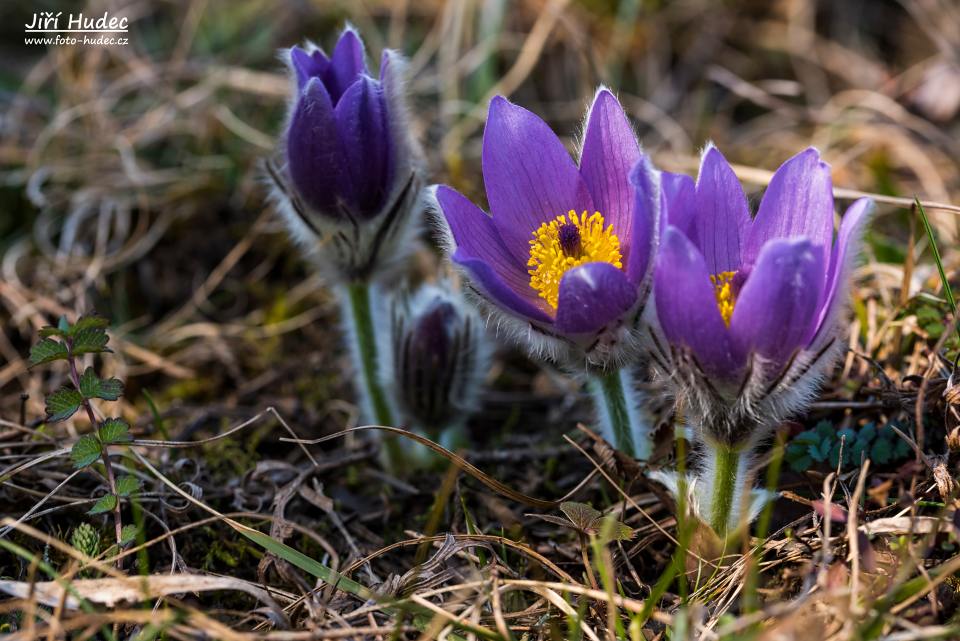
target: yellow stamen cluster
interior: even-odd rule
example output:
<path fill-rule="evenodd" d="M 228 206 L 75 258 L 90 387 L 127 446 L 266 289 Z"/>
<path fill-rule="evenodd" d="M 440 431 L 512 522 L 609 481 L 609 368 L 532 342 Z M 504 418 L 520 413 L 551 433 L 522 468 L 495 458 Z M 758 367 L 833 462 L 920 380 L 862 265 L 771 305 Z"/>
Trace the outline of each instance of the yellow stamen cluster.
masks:
<path fill-rule="evenodd" d="M 598 212 L 588 216 L 586 211 L 579 215 L 571 209 L 566 215 L 558 216 L 555 220 L 542 224 L 532 235 L 529 263 L 530 286 L 555 309 L 558 303 L 559 285 L 563 275 L 569 270 L 587 262 L 606 262 L 622 269 L 622 257 L 620 251 L 620 241 L 609 224 L 605 229 L 603 216 Z M 563 226 L 572 224 L 579 233 L 579 243 L 573 255 L 561 245 L 560 231 Z"/>
<path fill-rule="evenodd" d="M 729 327 L 735 304 L 735 299 L 732 287 L 732 282 L 736 274 L 734 271 L 727 271 L 714 275 L 709 276 L 714 287 L 716 302 L 724 322 L 727 327 Z"/>

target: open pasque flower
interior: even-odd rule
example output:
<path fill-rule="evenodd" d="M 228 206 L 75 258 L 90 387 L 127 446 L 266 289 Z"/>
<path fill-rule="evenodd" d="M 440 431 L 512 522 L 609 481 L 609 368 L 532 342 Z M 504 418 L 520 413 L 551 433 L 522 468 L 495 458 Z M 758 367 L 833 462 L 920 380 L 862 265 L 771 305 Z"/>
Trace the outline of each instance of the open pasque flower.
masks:
<path fill-rule="evenodd" d="M 619 102 L 607 89 L 599 90 L 588 113 L 578 165 L 547 124 L 531 112 L 499 96 L 491 102 L 483 138 L 482 170 L 491 216 L 449 186 L 437 186 L 435 193 L 452 261 L 464 271 L 472 288 L 479 294 L 499 327 L 506 329 L 531 353 L 558 361 L 602 368 L 619 365 L 629 352 L 633 331 L 646 300 L 656 226 L 660 209 L 657 175 L 642 152 Z"/>
<path fill-rule="evenodd" d="M 371 76 L 367 70 L 363 43 L 353 28 L 347 28 L 341 35 L 330 57 L 310 43 L 305 50 L 296 46 L 284 53 L 295 84 L 281 160 L 270 164 L 271 175 L 278 188 L 280 208 L 294 236 L 341 280 L 366 280 L 376 273 L 384 274 L 408 253 L 413 227 L 411 214 L 421 182 L 418 173 L 419 153 L 406 120 L 402 77 L 404 62 L 398 54 L 384 50 L 378 79 Z"/>
<path fill-rule="evenodd" d="M 655 341 L 654 364 L 674 383 L 693 436 L 701 445 L 700 470 L 686 485 L 696 490 L 693 503 L 703 518 L 720 534 L 734 530 L 745 510 L 752 519 L 759 507 L 757 491 L 749 492 L 752 451 L 777 423 L 804 408 L 841 349 L 841 311 L 847 308 L 849 276 L 873 201 L 861 198 L 848 208 L 834 239 L 834 205 L 830 169 L 814 148 L 806 149 L 783 164 L 774 174 L 753 219 L 736 175 L 718 150 L 710 146 L 705 150 L 696 184 L 689 176 L 662 174 L 662 189 L 669 223 L 664 230 L 654 275 L 655 302 L 662 338 Z"/>
<path fill-rule="evenodd" d="M 761 201 L 756 217 L 751 219 L 747 199 L 731 167 L 715 147 L 706 148 L 697 181 L 683 175 L 663 174 L 662 183 L 669 223 L 664 230 L 655 275 L 655 300 L 660 325 L 669 345 L 660 347 L 659 362 L 684 391 L 689 408 L 716 440 L 736 444 L 748 438 L 756 423 L 774 424 L 801 407 L 815 393 L 817 384 L 841 347 L 838 340 L 840 312 L 847 307 L 847 283 L 872 200 L 858 199 L 845 213 L 836 241 L 833 232 L 834 206 L 830 168 L 812 147 L 793 157 L 776 171 Z"/>

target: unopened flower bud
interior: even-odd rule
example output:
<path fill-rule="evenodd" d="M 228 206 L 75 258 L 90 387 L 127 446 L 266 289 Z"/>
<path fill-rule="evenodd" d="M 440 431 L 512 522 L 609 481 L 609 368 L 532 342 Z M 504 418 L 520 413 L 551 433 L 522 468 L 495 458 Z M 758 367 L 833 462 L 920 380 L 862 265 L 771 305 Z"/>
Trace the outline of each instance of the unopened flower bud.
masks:
<path fill-rule="evenodd" d="M 367 69 L 363 42 L 352 28 L 344 30 L 330 57 L 311 44 L 305 49 L 295 46 L 285 54 L 294 80 L 293 98 L 281 156 L 270 164 L 271 176 L 278 189 L 277 200 L 293 235 L 336 275 L 347 280 L 369 280 L 374 273 L 385 273 L 409 251 L 414 207 L 421 184 L 418 169 L 419 155 L 406 121 L 402 79 L 404 62 L 396 52 L 384 51 L 378 79 L 371 76 Z"/>
<path fill-rule="evenodd" d="M 410 296 L 402 296 L 394 302 L 391 315 L 390 345 L 381 351 L 385 356 L 382 378 L 391 391 L 398 413 L 406 427 L 422 430 L 432 437 L 439 438 L 445 431 L 458 429 L 478 407 L 483 378 L 488 370 L 491 350 L 479 315 L 464 302 L 460 294 L 445 287 L 425 285 Z"/>

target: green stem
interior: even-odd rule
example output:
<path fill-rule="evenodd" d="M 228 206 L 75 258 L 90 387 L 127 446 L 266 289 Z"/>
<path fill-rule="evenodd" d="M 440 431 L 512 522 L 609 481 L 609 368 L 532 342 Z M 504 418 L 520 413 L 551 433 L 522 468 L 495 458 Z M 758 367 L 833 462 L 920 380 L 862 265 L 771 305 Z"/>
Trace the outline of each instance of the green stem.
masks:
<path fill-rule="evenodd" d="M 590 375 L 589 385 L 606 438 L 612 438 L 615 446 L 623 452 L 642 460 L 648 459 L 652 448 L 649 432 L 641 417 L 637 404 L 633 381 L 628 369 L 624 368 L 616 371 Z"/>
<path fill-rule="evenodd" d="M 732 518 L 741 511 L 734 504 L 737 495 L 739 470 L 742 460 L 743 452 L 735 447 L 719 443 L 709 443 L 708 447 L 711 452 L 707 455 L 714 459 L 714 476 L 712 480 L 713 494 L 711 504 L 710 525 L 721 538 L 727 535 L 731 522 L 735 525 L 738 519 Z"/>
<path fill-rule="evenodd" d="M 361 282 L 356 282 L 347 286 L 347 305 L 349 309 L 351 329 L 350 338 L 353 342 L 351 352 L 354 356 L 358 390 L 363 400 L 362 404 L 364 412 L 371 414 L 367 418 L 382 426 L 393 426 L 394 422 L 390 405 L 378 378 L 378 366 L 377 343 L 374 322 L 371 309 L 371 299 L 370 284 Z M 387 462 L 394 471 L 401 468 L 403 457 L 397 437 L 388 435 L 383 441 L 387 456 Z"/>

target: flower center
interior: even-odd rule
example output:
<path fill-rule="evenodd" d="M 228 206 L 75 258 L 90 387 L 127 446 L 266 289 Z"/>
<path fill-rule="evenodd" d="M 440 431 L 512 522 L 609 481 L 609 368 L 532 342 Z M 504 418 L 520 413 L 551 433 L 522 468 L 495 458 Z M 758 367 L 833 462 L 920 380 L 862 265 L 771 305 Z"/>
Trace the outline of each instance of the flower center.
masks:
<path fill-rule="evenodd" d="M 732 271 L 727 271 L 714 275 L 709 276 L 714 287 L 716 302 L 724 322 L 729 329 L 731 319 L 735 305 L 735 295 L 733 289 L 733 282 L 736 272 Z"/>
<path fill-rule="evenodd" d="M 586 211 L 579 215 L 571 209 L 566 215 L 558 216 L 555 220 L 542 224 L 532 235 L 529 263 L 530 286 L 555 309 L 558 303 L 560 281 L 567 271 L 582 264 L 592 262 L 607 262 L 618 268 L 622 268 L 619 238 L 614 234 L 612 225 L 604 226 L 604 218 L 598 211 L 588 216 Z"/>

